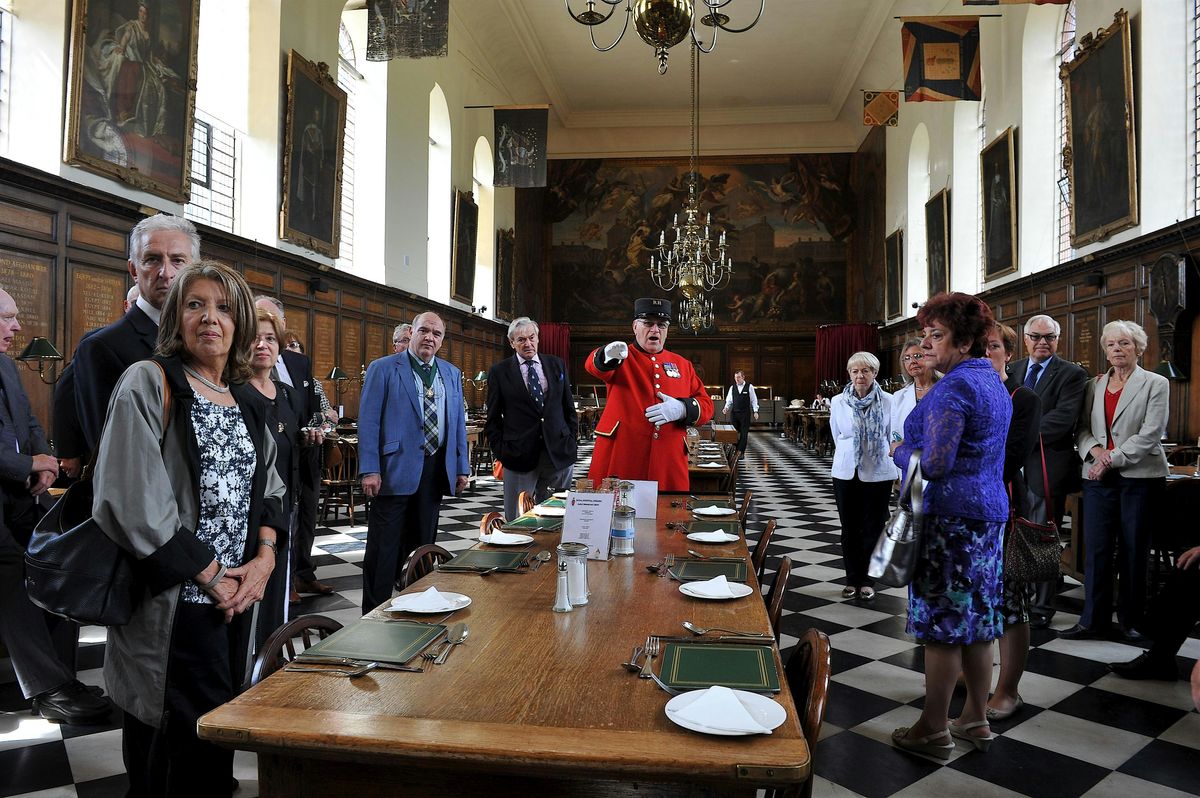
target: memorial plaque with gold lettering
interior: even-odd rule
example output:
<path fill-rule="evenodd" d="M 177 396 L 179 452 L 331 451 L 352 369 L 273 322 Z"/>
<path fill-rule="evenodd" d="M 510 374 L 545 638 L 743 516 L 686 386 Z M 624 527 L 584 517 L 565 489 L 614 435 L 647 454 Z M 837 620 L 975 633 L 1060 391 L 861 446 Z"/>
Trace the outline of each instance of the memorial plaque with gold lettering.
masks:
<path fill-rule="evenodd" d="M 337 318 L 329 313 L 314 313 L 312 341 L 307 344 L 307 352 L 312 359 L 314 376 L 322 381 L 330 401 L 336 404 L 334 386 L 332 382 L 326 379 L 332 369 L 336 365 L 337 323 Z"/>
<path fill-rule="evenodd" d="M 1094 375 L 1099 371 L 1098 346 L 1098 311 L 1093 309 L 1072 314 L 1072 329 L 1073 333 L 1072 350 L 1068 356 L 1083 366 L 1089 375 Z"/>
<path fill-rule="evenodd" d="M 68 339 L 70 352 L 63 351 L 69 358 L 85 333 L 107 325 L 120 318 L 124 312 L 124 302 L 128 289 L 129 277 L 124 273 L 72 264 L 71 270 L 69 303 L 70 309 Z"/>
<path fill-rule="evenodd" d="M 360 385 L 357 379 L 360 375 L 364 360 L 362 354 L 361 320 L 342 317 L 340 325 L 339 365 L 351 379 L 343 385 L 342 402 L 346 414 L 356 418 L 358 408 Z"/>
<path fill-rule="evenodd" d="M 52 258 L 0 249 L 0 284 L 12 297 L 17 307 L 21 330 L 15 333 L 13 342 L 8 351 L 9 356 L 16 358 L 33 337 L 46 337 L 59 348 L 63 342 L 53 340 L 51 320 L 51 290 Z M 34 415 L 45 425 L 49 422 L 51 387 L 41 381 L 36 373 L 18 364 L 22 383 L 29 398 Z M 55 369 L 53 363 L 47 368 Z"/>

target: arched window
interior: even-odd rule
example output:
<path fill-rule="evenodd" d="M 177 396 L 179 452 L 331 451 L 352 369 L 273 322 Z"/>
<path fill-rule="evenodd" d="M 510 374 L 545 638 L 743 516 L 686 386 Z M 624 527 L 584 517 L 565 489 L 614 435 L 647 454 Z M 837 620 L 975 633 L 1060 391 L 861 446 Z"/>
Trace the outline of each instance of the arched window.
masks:
<path fill-rule="evenodd" d="M 450 118 L 446 98 L 440 86 L 435 83 L 429 98 L 428 202 L 427 276 L 429 298 L 449 304 L 453 192 L 451 167 L 452 143 Z"/>
<path fill-rule="evenodd" d="M 486 137 L 480 136 L 476 141 L 473 160 L 473 185 L 478 204 L 478 215 L 474 301 L 477 307 L 487 307 L 494 317 L 495 303 L 494 257 L 495 239 L 494 206 L 494 169 L 491 145 Z"/>
<path fill-rule="evenodd" d="M 1070 260 L 1074 253 L 1070 239 L 1070 190 L 1066 172 L 1062 167 L 1061 154 L 1062 150 L 1067 144 L 1065 88 L 1060 81 L 1057 93 L 1056 137 L 1057 147 L 1056 155 L 1057 165 L 1055 172 L 1059 190 L 1057 194 L 1057 254 L 1059 263 Z M 1074 0 L 1065 7 L 1058 50 L 1058 66 L 1068 62 L 1073 58 L 1076 38 L 1076 4 Z"/>
<path fill-rule="evenodd" d="M 1191 9 L 1192 35 L 1192 62 L 1190 72 L 1193 100 L 1192 115 L 1194 212 L 1200 215 L 1200 0 L 1193 0 Z"/>
<path fill-rule="evenodd" d="M 336 264 L 339 269 L 352 270 L 354 254 L 354 219 L 356 87 L 363 77 L 358 70 L 354 45 L 346 25 L 342 22 L 339 27 L 339 51 L 337 77 L 338 86 L 347 94 L 347 109 L 344 133 L 340 211 L 341 221 L 339 256 Z"/>
<path fill-rule="evenodd" d="M 914 130 L 910 145 L 908 164 L 907 203 L 907 248 L 905 290 L 902 294 L 912 302 L 923 303 L 928 297 L 925 205 L 930 196 L 930 139 L 928 129 L 924 123 L 919 123 Z M 912 307 L 904 308 L 905 315 L 912 315 Z"/>

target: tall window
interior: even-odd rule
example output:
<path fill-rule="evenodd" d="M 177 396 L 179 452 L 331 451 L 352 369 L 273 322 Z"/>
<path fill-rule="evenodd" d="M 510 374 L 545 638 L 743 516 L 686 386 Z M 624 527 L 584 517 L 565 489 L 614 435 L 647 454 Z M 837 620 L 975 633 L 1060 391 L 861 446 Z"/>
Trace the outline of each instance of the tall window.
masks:
<path fill-rule="evenodd" d="M 241 143 L 234 128 L 197 108 L 193 129 L 190 180 L 190 199 L 184 209 L 185 216 L 192 220 L 234 233 L 237 218 L 236 179 Z"/>
<path fill-rule="evenodd" d="M 1200 215 L 1200 0 L 1194 0 L 1192 6 L 1192 28 L 1191 32 L 1192 50 L 1191 78 L 1193 91 L 1192 118 L 1193 154 L 1194 212 Z"/>
<path fill-rule="evenodd" d="M 473 157 L 473 183 L 478 205 L 478 214 L 475 281 L 474 288 L 474 304 L 479 307 L 488 307 L 494 313 L 494 294 L 495 290 L 494 267 L 495 232 L 494 211 L 494 169 L 491 145 L 486 137 L 480 136 L 476 142 Z"/>
<path fill-rule="evenodd" d="M 356 85 L 364 78 L 357 68 L 355 49 L 348 30 L 343 22 L 340 26 L 337 83 L 347 95 L 347 109 L 345 125 L 342 170 L 343 175 L 341 191 L 341 225 L 338 268 L 348 270 L 353 267 L 354 247 L 354 194 L 355 172 L 355 121 Z"/>
<path fill-rule="evenodd" d="M 11 14 L 4 10 L 4 3 L 0 0 L 0 153 L 7 152 L 7 137 L 9 110 L 9 91 L 11 71 Z"/>
<path fill-rule="evenodd" d="M 451 165 L 452 145 L 450 118 L 446 98 L 440 86 L 435 84 L 429 96 L 428 204 L 427 281 L 429 298 L 445 303 L 449 303 L 453 192 Z"/>
<path fill-rule="evenodd" d="M 1058 187 L 1056 191 L 1058 212 L 1057 217 L 1058 263 L 1070 260 L 1074 254 L 1070 239 L 1069 183 L 1064 179 L 1067 175 L 1062 166 L 1061 157 L 1062 150 L 1067 144 L 1066 113 L 1067 114 L 1065 88 L 1060 80 L 1058 91 L 1058 110 L 1056 126 L 1058 149 L 1056 154 L 1057 164 L 1054 174 Z M 1066 7 L 1062 25 L 1058 58 L 1058 65 L 1066 64 L 1072 59 L 1076 38 L 1076 4 L 1073 0 Z"/>

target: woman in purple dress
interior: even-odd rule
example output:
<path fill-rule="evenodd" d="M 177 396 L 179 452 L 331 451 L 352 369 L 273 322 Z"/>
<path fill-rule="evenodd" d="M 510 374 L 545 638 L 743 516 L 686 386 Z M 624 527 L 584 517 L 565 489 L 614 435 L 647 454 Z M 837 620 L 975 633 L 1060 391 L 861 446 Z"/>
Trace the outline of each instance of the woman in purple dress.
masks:
<path fill-rule="evenodd" d="M 924 492 L 924 541 L 910 588 L 908 632 L 925 645 L 926 696 L 922 714 L 914 726 L 895 729 L 892 740 L 899 747 L 948 760 L 954 748 L 953 736 L 985 752 L 993 739 L 985 713 L 992 668 L 992 642 L 1003 633 L 1002 596 L 1002 530 L 1008 514 L 1008 502 L 1002 479 L 1006 438 L 1012 411 L 1011 399 L 986 356 L 987 333 L 995 320 L 986 302 L 964 293 L 940 293 L 930 298 L 917 314 L 927 366 L 945 374 L 905 420 L 904 439 L 894 450 L 895 463 L 907 472 L 913 451 L 921 450 L 921 469 L 927 482 Z M 964 676 L 968 694 L 960 717 L 947 725 L 950 700 L 960 671 Z"/>

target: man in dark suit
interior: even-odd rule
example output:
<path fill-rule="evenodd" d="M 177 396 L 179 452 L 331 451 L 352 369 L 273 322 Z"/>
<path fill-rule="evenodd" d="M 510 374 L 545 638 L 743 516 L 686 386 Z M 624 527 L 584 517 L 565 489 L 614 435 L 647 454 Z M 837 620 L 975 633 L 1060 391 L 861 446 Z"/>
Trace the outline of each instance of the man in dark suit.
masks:
<path fill-rule="evenodd" d="M 317 580 L 311 552 L 315 536 L 316 519 L 320 490 L 320 447 L 311 446 L 301 449 L 300 458 L 296 527 L 291 550 L 294 554 L 293 582 L 296 593 L 332 594 L 334 588 Z M 310 360 L 306 355 L 282 349 L 275 367 L 279 380 L 297 389 L 292 393 L 294 408 L 303 427 L 309 425 L 315 416 L 323 415 Z M 256 307 L 278 316 L 281 324 L 286 329 L 285 311 L 281 301 L 273 297 L 261 295 L 255 297 Z M 299 600 L 299 595 L 293 595 L 291 600 Z"/>
<path fill-rule="evenodd" d="M 1056 357 L 1061 331 L 1060 324 L 1048 315 L 1035 315 L 1025 323 L 1024 334 L 1028 357 L 1014 362 L 1010 369 L 1009 389 L 1021 384 L 1035 391 L 1040 399 L 1042 408 L 1040 431 L 1045 453 L 1047 478 L 1053 501 L 1053 507 L 1047 507 L 1045 503 L 1040 450 L 1036 447 L 1025 463 L 1025 481 L 1030 491 L 1031 520 L 1051 518 L 1062 528 L 1066 496 L 1079 488 L 1080 460 L 1075 451 L 1074 434 L 1088 379 L 1085 369 Z M 1030 624 L 1035 628 L 1046 628 L 1055 612 L 1052 604 L 1059 580 L 1039 584 Z"/>
<path fill-rule="evenodd" d="M 42 429 L 32 413 L 15 364 L 7 357 L 0 357 L 0 638 L 7 649 L 24 696 L 33 700 L 34 712 L 51 721 L 70 723 L 95 722 L 109 715 L 111 704 L 75 679 L 74 664 L 76 625 L 49 615 L 30 602 L 24 583 L 24 548 L 41 512 L 35 500 L 54 482 L 59 470 L 57 460 L 51 453 Z M 0 288 L 0 353 L 8 353 L 19 326 L 14 299 Z"/>
<path fill-rule="evenodd" d="M 132 364 L 150 357 L 156 344 L 160 311 L 177 271 L 199 259 L 200 240 L 193 223 L 181 217 L 159 214 L 142 220 L 130 232 L 128 269 L 138 285 L 139 295 L 135 303 L 122 318 L 80 341 L 72 361 L 75 381 L 74 401 L 85 450 L 74 452 L 86 461 L 99 442 L 112 392 L 123 373 Z"/>
<path fill-rule="evenodd" d="M 409 350 L 378 359 L 368 366 L 360 401 L 359 430 L 359 469 L 364 493 L 372 498 L 363 568 L 363 613 L 388 600 L 410 551 L 435 540 L 442 496 L 460 494 L 468 485 L 470 472 L 461 371 L 450 363 L 435 357 L 445 337 L 445 322 L 435 313 L 427 312 L 415 317 Z"/>
<path fill-rule="evenodd" d="M 518 317 L 508 327 L 508 341 L 517 354 L 492 366 L 488 373 L 487 418 L 484 431 L 493 454 L 503 465 L 505 518 L 510 520 L 519 516 L 518 497 L 523 490 L 538 501 L 545 500 L 553 490 L 567 485 L 576 459 L 578 422 L 571 386 L 562 360 L 552 355 L 539 355 L 539 326 L 528 317 Z"/>

